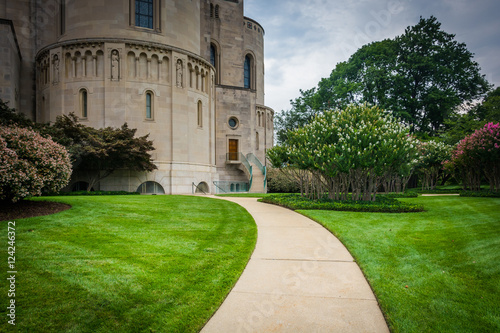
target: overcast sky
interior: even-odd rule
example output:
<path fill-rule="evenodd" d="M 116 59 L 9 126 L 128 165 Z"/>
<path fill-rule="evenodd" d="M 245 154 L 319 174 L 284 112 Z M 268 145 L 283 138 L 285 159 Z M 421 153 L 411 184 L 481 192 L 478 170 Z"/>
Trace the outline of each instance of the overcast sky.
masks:
<path fill-rule="evenodd" d="M 488 81 L 496 86 L 500 86 L 500 1 L 496 0 L 245 0 L 245 15 L 259 22 L 265 30 L 265 104 L 277 112 L 290 109 L 289 101 L 299 96 L 299 89 L 309 89 L 316 86 L 321 78 L 328 77 L 338 62 L 346 61 L 358 48 L 367 43 L 397 36 L 403 34 L 406 27 L 416 25 L 421 17 L 428 18 L 433 14 L 442 25 L 441 29 L 456 36 L 457 41 L 465 43 L 475 57 Z"/>

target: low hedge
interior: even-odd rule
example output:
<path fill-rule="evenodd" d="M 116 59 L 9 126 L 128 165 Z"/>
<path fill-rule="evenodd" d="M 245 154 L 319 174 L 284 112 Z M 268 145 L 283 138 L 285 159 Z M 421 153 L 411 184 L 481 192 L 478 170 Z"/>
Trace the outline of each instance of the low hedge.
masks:
<path fill-rule="evenodd" d="M 318 200 L 313 200 L 300 196 L 300 194 L 280 194 L 276 195 L 270 195 L 259 200 L 261 202 L 273 204 L 288 208 L 294 210 L 328 210 L 343 211 L 366 212 L 396 213 L 417 212 L 421 212 L 425 209 L 420 205 L 413 204 L 399 201 L 397 199 L 382 195 L 377 195 L 377 199 L 373 202 L 361 201 L 336 201 L 325 198 Z"/>
<path fill-rule="evenodd" d="M 461 189 L 456 188 L 458 189 L 435 189 L 431 190 L 413 189 L 406 190 L 405 193 L 427 194 L 456 194 L 462 191 L 461 190 Z"/>
<path fill-rule="evenodd" d="M 500 198 L 500 192 L 484 191 L 460 191 L 460 196 L 463 197 L 489 197 Z"/>
<path fill-rule="evenodd" d="M 74 191 L 72 192 L 67 192 L 49 193 L 44 195 L 47 196 L 91 196 L 110 195 L 137 195 L 141 194 L 138 192 L 116 191 Z"/>

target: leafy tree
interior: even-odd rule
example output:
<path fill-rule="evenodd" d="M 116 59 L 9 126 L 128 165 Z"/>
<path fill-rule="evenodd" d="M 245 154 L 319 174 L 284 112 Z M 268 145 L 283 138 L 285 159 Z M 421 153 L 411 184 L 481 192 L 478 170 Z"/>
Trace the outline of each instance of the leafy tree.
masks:
<path fill-rule="evenodd" d="M 464 189 L 470 189 L 476 191 L 480 190 L 481 179 L 484 175 L 489 182 L 491 191 L 500 191 L 500 123 L 495 124 L 489 123 L 482 128 L 477 130 L 472 134 L 461 140 L 453 152 L 450 160 L 444 163 L 446 169 L 454 174 L 456 178 L 462 180 Z"/>
<path fill-rule="evenodd" d="M 23 128 L 0 126 L 0 200 L 8 200 L 15 202 L 26 197 L 42 195 L 42 191 L 52 192 L 59 190 L 68 184 L 71 174 L 71 164 L 69 156 L 65 148 L 55 143 L 48 138 L 43 137 L 35 131 Z"/>
<path fill-rule="evenodd" d="M 291 100 L 292 109 L 288 111 L 283 111 L 275 116 L 275 126 L 277 142 L 279 143 L 286 142 L 288 131 L 305 125 L 313 119 L 316 115 L 320 113 L 320 109 L 316 102 L 318 99 L 316 95 L 316 88 L 304 91 L 300 90 L 301 96 L 294 100 Z"/>
<path fill-rule="evenodd" d="M 483 95 L 489 88 L 489 84 L 481 74 L 479 66 L 473 59 L 473 54 L 467 50 L 466 45 L 455 40 L 455 35 L 441 31 L 441 25 L 433 15 L 428 19 L 420 18 L 418 24 L 405 30 L 404 34 L 395 38 L 367 44 L 355 52 L 348 61 L 339 63 L 328 78 L 322 79 L 315 88 L 301 92 L 301 96 L 292 103 L 292 110 L 285 112 L 287 119 L 310 119 L 307 115 L 321 113 L 325 110 L 336 107 L 343 108 L 349 104 L 366 102 L 379 105 L 382 109 L 391 110 L 395 116 L 401 118 L 413 131 L 435 135 L 442 127 L 445 121 L 451 117 L 458 106 L 468 101 L 472 101 Z M 289 130 L 300 123 L 291 121 L 283 124 Z M 278 142 L 282 138 L 278 132 Z"/>
<path fill-rule="evenodd" d="M 120 128 L 111 128 L 97 129 L 78 123 L 78 119 L 74 114 L 59 116 L 53 125 L 35 123 L 20 114 L 9 108 L 7 104 L 0 100 L 0 124 L 17 126 L 32 129 L 44 137 L 52 139 L 66 148 L 70 155 L 74 170 L 84 174 L 89 184 L 88 190 L 94 187 L 96 183 L 105 178 L 117 169 L 126 169 L 136 171 L 151 171 L 156 169 L 149 152 L 154 150 L 153 142 L 147 139 L 149 135 L 135 138 L 136 129 L 129 129 L 126 123 Z"/>
<path fill-rule="evenodd" d="M 288 139 L 284 145 L 272 148 L 268 153 L 268 157 L 273 167 L 291 167 L 298 170 L 307 170 L 312 176 L 314 190 L 310 192 L 313 197 L 320 198 L 325 191 L 331 199 L 340 200 L 348 200 L 348 190 L 352 189 L 351 199 L 368 201 L 375 200 L 376 191 L 382 182 L 397 177 L 403 177 L 407 180 L 413 169 L 416 159 L 416 145 L 407 128 L 388 113 L 376 107 L 365 105 L 351 105 L 343 110 L 327 111 L 315 117 L 309 124 L 288 133 Z"/>
<path fill-rule="evenodd" d="M 455 144 L 465 137 L 471 134 L 476 130 L 482 128 L 487 123 L 491 122 L 496 123 L 500 121 L 500 86 L 489 92 L 485 97 L 482 102 L 478 104 L 452 116 L 449 120 L 445 121 L 445 129 L 440 133 L 440 137 L 448 144 Z"/>
<path fill-rule="evenodd" d="M 426 142 L 421 142 L 418 147 L 419 160 L 415 170 L 421 175 L 422 189 L 435 189 L 438 182 L 439 178 L 444 176 L 443 166 L 443 162 L 450 159 L 451 156 L 452 146 L 433 140 Z"/>
<path fill-rule="evenodd" d="M 74 169 L 85 174 L 88 182 L 88 190 L 94 187 L 98 182 L 112 174 L 115 170 L 122 169 L 126 169 L 136 171 L 152 171 L 157 168 L 151 159 L 149 152 L 155 149 L 152 141 L 148 140 L 149 134 L 141 137 L 135 137 L 136 129 L 130 129 L 126 123 L 120 128 L 115 128 L 109 127 L 97 129 L 79 124 L 78 119 L 73 113 L 68 116 L 64 115 L 57 118 L 55 123 L 51 128 L 51 134 L 59 144 L 66 146 L 72 157 Z"/>

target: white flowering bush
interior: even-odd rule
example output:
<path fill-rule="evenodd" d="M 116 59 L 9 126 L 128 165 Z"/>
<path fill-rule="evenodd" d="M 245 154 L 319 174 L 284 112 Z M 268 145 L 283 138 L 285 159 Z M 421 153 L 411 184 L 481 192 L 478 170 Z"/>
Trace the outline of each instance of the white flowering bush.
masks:
<path fill-rule="evenodd" d="M 26 197 L 42 195 L 42 191 L 57 191 L 68 184 L 71 174 L 71 164 L 69 155 L 65 148 L 49 139 L 43 137 L 32 130 L 14 127 L 8 127 L 0 126 L 0 200 L 8 200 L 15 202 Z"/>
<path fill-rule="evenodd" d="M 336 200 L 347 200 L 349 191 L 352 191 L 351 200 L 375 200 L 375 194 L 379 185 L 396 177 L 409 177 L 417 162 L 417 152 L 416 141 L 409 133 L 409 129 L 388 113 L 375 106 L 364 105 L 351 105 L 343 110 L 328 111 L 318 116 L 306 126 L 288 133 L 288 140 L 285 145 L 286 151 L 286 163 L 302 170 L 308 170 L 315 175 L 315 190 L 311 193 L 319 198 L 323 192 L 328 192 L 330 198 Z M 271 156 L 276 159 L 276 154 L 271 150 Z M 278 160 L 272 164 L 279 164 Z"/>
<path fill-rule="evenodd" d="M 433 140 L 419 143 L 418 148 L 419 160 L 416 169 L 421 176 L 422 186 L 422 190 L 434 190 L 440 177 L 445 174 L 443 166 L 443 161 L 449 160 L 451 153 L 453 147 L 442 142 L 437 142 Z"/>

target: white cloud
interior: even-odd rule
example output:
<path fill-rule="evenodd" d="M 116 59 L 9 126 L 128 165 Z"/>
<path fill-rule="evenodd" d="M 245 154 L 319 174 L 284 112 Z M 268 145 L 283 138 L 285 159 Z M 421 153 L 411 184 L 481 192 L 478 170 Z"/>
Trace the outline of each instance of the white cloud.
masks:
<path fill-rule="evenodd" d="M 299 89 L 306 90 L 316 86 L 320 79 L 328 76 L 337 63 L 345 60 L 361 46 L 370 42 L 394 37 L 403 33 L 405 28 L 416 24 L 420 16 L 427 17 L 434 15 L 442 25 L 444 31 L 457 35 L 457 40 L 466 43 L 470 51 L 476 54 L 476 58 L 490 82 L 496 85 L 500 85 L 500 67 L 497 62 L 500 47 L 498 37 L 500 22 L 496 16 L 500 9 L 500 3 L 495 0 L 479 0 L 474 2 L 463 0 L 352 0 L 343 1 L 321 0 L 245 0 L 245 15 L 257 20 L 265 28 L 266 104 L 277 111 L 290 108 L 289 100 L 299 96 Z"/>

